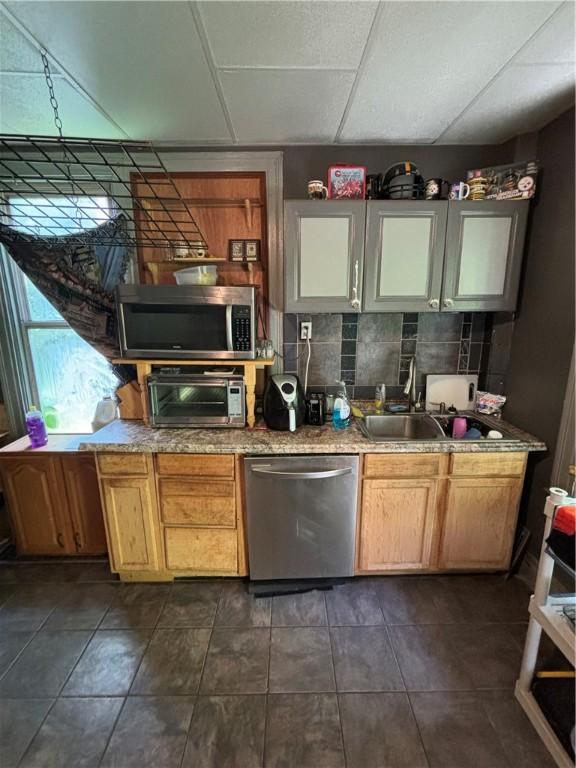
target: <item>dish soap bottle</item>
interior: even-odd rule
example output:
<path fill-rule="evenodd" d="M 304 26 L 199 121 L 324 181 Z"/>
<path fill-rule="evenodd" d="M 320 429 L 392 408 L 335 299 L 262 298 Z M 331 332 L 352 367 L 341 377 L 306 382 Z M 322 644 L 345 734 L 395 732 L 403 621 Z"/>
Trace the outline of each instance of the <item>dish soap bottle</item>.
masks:
<path fill-rule="evenodd" d="M 339 385 L 341 386 L 341 390 L 338 394 L 334 402 L 333 421 L 333 425 L 335 429 L 345 429 L 351 424 L 351 409 L 349 400 L 347 395 L 346 384 L 342 381 L 338 381 Z"/>
<path fill-rule="evenodd" d="M 48 442 L 48 437 L 45 423 L 41 411 L 37 409 L 35 405 L 31 405 L 29 411 L 25 414 L 26 427 L 32 448 L 37 448 L 46 445 Z"/>

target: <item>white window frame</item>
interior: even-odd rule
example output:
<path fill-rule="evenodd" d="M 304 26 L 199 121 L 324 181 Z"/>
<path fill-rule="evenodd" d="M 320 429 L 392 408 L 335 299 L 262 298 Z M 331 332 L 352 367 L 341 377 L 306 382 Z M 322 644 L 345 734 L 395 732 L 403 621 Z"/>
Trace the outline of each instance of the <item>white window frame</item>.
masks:
<path fill-rule="evenodd" d="M 25 274 L 9 256 L 5 249 L 0 245 L 0 294 L 4 294 L 4 301 L 0 302 L 0 318 L 5 330 L 0 336 L 0 380 L 11 426 L 19 433 L 24 432 L 24 420 L 23 415 L 30 403 L 35 403 L 40 407 L 40 398 L 30 342 L 29 330 L 37 328 L 49 330 L 74 330 L 64 318 L 60 321 L 42 321 L 32 320 L 25 285 Z M 10 204 L 9 196 L 0 198 L 0 209 L 7 210 Z M 95 196 L 102 197 L 102 187 L 95 187 Z M 57 197 L 53 190 L 47 189 L 46 197 Z M 43 197 L 39 193 L 30 193 L 26 198 Z M 84 190 L 80 197 L 91 197 Z M 62 196 L 67 198 L 71 196 L 64 193 Z"/>

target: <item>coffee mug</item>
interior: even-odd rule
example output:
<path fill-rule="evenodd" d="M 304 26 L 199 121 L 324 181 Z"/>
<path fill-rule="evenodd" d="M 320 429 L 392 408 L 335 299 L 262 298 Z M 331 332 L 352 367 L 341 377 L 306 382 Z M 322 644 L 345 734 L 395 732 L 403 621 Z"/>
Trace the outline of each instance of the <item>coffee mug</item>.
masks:
<path fill-rule="evenodd" d="M 380 195 L 382 183 L 382 173 L 372 174 L 367 175 L 366 180 L 366 199 L 378 199 Z"/>
<path fill-rule="evenodd" d="M 483 177 L 479 176 L 473 178 L 469 180 L 469 184 L 470 192 L 469 196 L 471 200 L 483 200 L 486 196 L 488 185 L 488 180 Z"/>
<path fill-rule="evenodd" d="M 445 191 L 447 192 L 449 188 L 449 182 L 446 181 L 440 178 L 431 178 L 426 181 L 425 186 L 425 199 L 430 200 L 438 200 L 442 198 Z"/>
<path fill-rule="evenodd" d="M 458 182 L 451 184 L 450 189 L 449 200 L 464 200 L 469 196 L 470 192 L 470 187 L 467 183 L 463 182 Z"/>
<path fill-rule="evenodd" d="M 327 188 L 321 180 L 310 180 L 307 185 L 308 191 L 308 197 L 311 199 L 326 199 L 328 192 Z"/>

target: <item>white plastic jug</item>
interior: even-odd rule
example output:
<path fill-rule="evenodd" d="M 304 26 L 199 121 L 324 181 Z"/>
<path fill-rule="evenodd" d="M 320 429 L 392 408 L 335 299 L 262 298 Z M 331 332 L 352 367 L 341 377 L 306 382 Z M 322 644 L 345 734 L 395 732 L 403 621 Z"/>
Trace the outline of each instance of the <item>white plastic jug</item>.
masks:
<path fill-rule="evenodd" d="M 116 419 L 118 415 L 116 399 L 111 396 L 105 396 L 97 404 L 94 417 L 92 423 L 92 428 L 95 433 L 97 431 Z"/>

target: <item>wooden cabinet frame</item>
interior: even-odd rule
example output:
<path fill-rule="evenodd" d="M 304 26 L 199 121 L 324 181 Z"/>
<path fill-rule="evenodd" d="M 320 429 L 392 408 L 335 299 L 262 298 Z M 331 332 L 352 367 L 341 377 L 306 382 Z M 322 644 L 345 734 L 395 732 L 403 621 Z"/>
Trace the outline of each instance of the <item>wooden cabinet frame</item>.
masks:
<path fill-rule="evenodd" d="M 426 572 L 433 573 L 453 571 L 494 571 L 508 568 L 511 557 L 527 458 L 526 452 L 465 454 L 368 454 L 364 457 L 358 514 L 356 550 L 356 575 Z M 378 552 L 377 540 L 387 533 L 380 525 L 386 512 L 379 517 L 374 489 L 391 490 L 390 534 L 400 543 L 414 523 L 415 512 L 406 508 L 406 524 L 400 514 L 394 514 L 394 488 L 429 489 L 424 510 L 419 509 L 420 531 L 422 538 L 422 555 L 412 561 L 401 563 L 394 553 L 394 546 L 384 543 L 380 551 L 390 553 L 390 562 L 378 562 L 374 553 Z M 466 525 L 466 510 L 457 499 L 458 495 L 465 498 L 469 493 L 473 525 Z M 489 540 L 495 529 L 499 532 L 493 541 Z"/>
<path fill-rule="evenodd" d="M 178 576 L 243 576 L 247 574 L 247 563 L 244 527 L 243 480 L 243 461 L 239 455 L 179 454 L 101 454 L 98 458 L 99 475 L 112 568 L 125 581 L 171 581 Z M 224 513 L 211 522 L 206 509 L 182 507 L 182 500 L 199 488 L 207 498 L 213 488 L 215 500 L 225 498 Z M 124 455 L 128 472 L 122 473 Z"/>
<path fill-rule="evenodd" d="M 75 555 L 102 554 L 107 551 L 94 457 L 89 454 L 81 455 L 73 451 L 60 453 L 47 451 L 37 452 L 5 453 L 0 458 L 0 470 L 6 495 L 7 505 L 18 553 L 34 555 Z"/>

